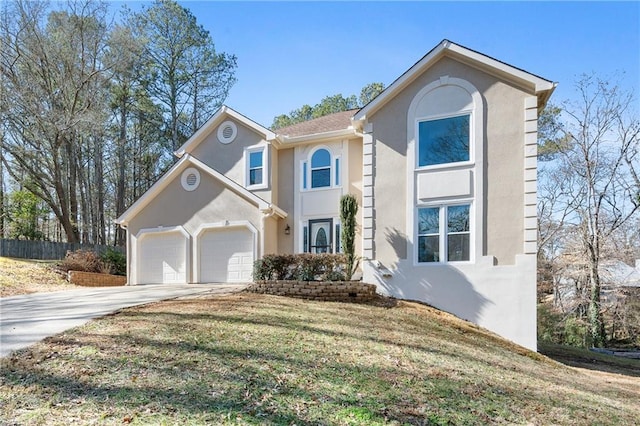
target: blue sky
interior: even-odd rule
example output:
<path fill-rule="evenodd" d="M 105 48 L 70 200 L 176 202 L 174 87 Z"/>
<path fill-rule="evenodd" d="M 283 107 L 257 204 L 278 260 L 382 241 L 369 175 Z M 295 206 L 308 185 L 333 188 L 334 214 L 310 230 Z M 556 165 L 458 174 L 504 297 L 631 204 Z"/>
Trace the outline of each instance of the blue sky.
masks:
<path fill-rule="evenodd" d="M 211 34 L 218 50 L 234 54 L 238 57 L 237 81 L 225 103 L 263 125 L 269 126 L 276 115 L 288 112 L 306 103 L 313 105 L 325 96 L 341 93 L 345 96 L 355 94 L 366 84 L 379 81 L 388 85 L 443 39 L 447 39 L 559 83 L 552 100 L 558 103 L 573 96 L 573 84 L 579 74 L 593 72 L 606 77 L 617 71 L 624 72 L 621 82 L 625 88 L 640 93 L 640 2 L 240 2 L 180 1 Z M 125 2 L 135 8 L 141 2 Z"/>

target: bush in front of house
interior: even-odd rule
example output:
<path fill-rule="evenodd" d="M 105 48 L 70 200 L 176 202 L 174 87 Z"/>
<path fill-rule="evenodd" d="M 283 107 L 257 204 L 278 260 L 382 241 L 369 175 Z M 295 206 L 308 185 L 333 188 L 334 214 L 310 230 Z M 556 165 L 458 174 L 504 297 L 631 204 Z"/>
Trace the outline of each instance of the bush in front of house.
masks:
<path fill-rule="evenodd" d="M 126 256 L 122 253 L 114 249 L 109 248 L 101 255 L 94 251 L 82 249 L 74 251 L 68 251 L 65 257 L 58 266 L 59 271 L 66 273 L 71 270 L 76 271 L 108 274 L 117 275 L 126 275 Z"/>
<path fill-rule="evenodd" d="M 116 250 L 112 248 L 107 248 L 107 250 L 101 255 L 101 259 L 104 264 L 105 268 L 113 275 L 117 275 L 126 276 L 127 272 L 126 267 L 126 258 L 125 254 L 120 251 Z"/>
<path fill-rule="evenodd" d="M 288 280 L 305 281 L 342 281 L 346 280 L 346 266 L 347 258 L 342 254 L 315 254 L 306 253 L 293 255 L 289 254 L 276 255 L 274 254 L 266 255 L 261 259 L 254 262 L 254 266 L 253 277 L 255 281 Z"/>
<path fill-rule="evenodd" d="M 81 249 L 74 251 L 67 251 L 66 255 L 58 267 L 62 272 L 66 273 L 71 270 L 76 271 L 100 273 L 105 273 L 105 266 L 99 255 L 95 251 Z"/>

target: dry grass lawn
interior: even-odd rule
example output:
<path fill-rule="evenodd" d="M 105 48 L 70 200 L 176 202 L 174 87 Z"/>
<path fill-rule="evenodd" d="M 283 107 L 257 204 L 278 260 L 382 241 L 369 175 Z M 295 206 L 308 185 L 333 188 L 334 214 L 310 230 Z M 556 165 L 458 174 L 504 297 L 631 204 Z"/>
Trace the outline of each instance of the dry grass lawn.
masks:
<path fill-rule="evenodd" d="M 0 297 L 6 297 L 25 294 L 56 291 L 73 289 L 78 287 L 69 283 L 59 274 L 54 270 L 54 262 L 48 261 L 40 261 L 16 259 L 0 257 Z"/>
<path fill-rule="evenodd" d="M 160 424 L 395 425 L 482 425 L 486 424 L 583 425 L 591 424 L 632 425 L 640 420 L 640 364 L 623 364 L 621 375 L 568 367 L 539 354 L 529 352 L 444 313 L 417 303 L 400 302 L 391 307 L 304 301 L 263 295 L 237 294 L 232 296 L 171 301 L 125 310 L 50 339 L 0 362 L 0 424 L 40 425 L 93 424 Z"/>

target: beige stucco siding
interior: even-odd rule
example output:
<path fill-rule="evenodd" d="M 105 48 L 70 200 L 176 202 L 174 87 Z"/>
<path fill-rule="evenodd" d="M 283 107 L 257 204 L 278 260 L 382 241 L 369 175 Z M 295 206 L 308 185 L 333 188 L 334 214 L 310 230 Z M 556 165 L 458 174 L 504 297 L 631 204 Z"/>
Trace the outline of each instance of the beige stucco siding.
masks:
<path fill-rule="evenodd" d="M 499 264 L 513 265 L 515 261 L 515 255 L 523 252 L 524 226 L 524 99 L 528 94 L 500 82 L 495 82 L 483 92 L 487 104 L 493 106 L 487 109 L 486 116 L 487 137 L 485 147 L 486 165 L 485 170 L 486 218 L 487 254 L 495 256 Z"/>
<path fill-rule="evenodd" d="M 241 185 L 245 186 L 245 173 L 246 173 L 244 156 L 245 148 L 255 146 L 261 144 L 266 144 L 261 135 L 251 129 L 236 121 L 230 120 L 234 122 L 237 128 L 237 135 L 234 141 L 228 144 L 223 144 L 218 140 L 216 127 L 211 132 L 191 153 L 191 155 Z M 270 177 L 271 167 L 267 167 L 267 172 L 264 177 L 269 184 L 266 189 L 254 191 L 258 196 L 271 203 L 271 192 Z"/>
<path fill-rule="evenodd" d="M 250 222 L 256 229 L 260 230 L 260 220 L 261 214 L 256 206 L 237 194 L 203 171 L 200 171 L 201 179 L 200 184 L 197 189 L 191 192 L 185 191 L 181 184 L 179 175 L 129 222 L 128 229 L 130 234 L 135 236 L 141 229 L 162 227 L 183 226 L 188 233 L 193 236 L 201 224 L 215 223 L 227 220 L 232 221 L 246 220 Z"/>
<path fill-rule="evenodd" d="M 278 245 L 278 253 L 294 253 L 295 231 L 295 226 L 293 214 L 294 210 L 294 150 L 294 148 L 274 150 L 274 155 L 277 155 L 278 168 L 277 169 L 277 183 L 278 181 L 277 193 L 278 197 L 274 202 L 289 215 L 286 219 L 278 221 L 278 229 L 277 233 Z M 285 229 L 288 224 L 290 228 L 290 234 L 285 236 Z"/>
<path fill-rule="evenodd" d="M 532 95 L 486 73 L 449 58 L 443 58 L 408 86 L 402 92 L 369 118 L 369 122 L 373 124 L 374 155 L 375 209 L 376 224 L 374 246 L 375 258 L 391 265 L 399 259 L 406 259 L 406 208 L 413 208 L 413 199 L 407 199 L 407 112 L 413 99 L 421 89 L 443 76 L 467 80 L 481 93 L 484 105 L 484 142 L 485 174 L 484 178 L 485 212 L 484 234 L 486 241 L 483 252 L 476 255 L 494 255 L 499 264 L 514 264 L 516 253 L 521 253 L 523 245 L 524 173 L 524 98 Z"/>

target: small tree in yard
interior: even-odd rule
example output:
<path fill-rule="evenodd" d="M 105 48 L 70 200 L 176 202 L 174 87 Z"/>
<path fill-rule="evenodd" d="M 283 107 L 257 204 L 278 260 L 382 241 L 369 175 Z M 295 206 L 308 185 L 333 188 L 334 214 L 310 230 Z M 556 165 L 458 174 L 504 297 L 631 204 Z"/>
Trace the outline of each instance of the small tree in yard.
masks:
<path fill-rule="evenodd" d="M 342 225 L 341 246 L 347 258 L 347 264 L 346 277 L 350 281 L 360 262 L 355 254 L 355 243 L 356 217 L 358 210 L 358 206 L 356 198 L 352 194 L 348 194 L 341 197 L 340 204 L 340 218 Z"/>

